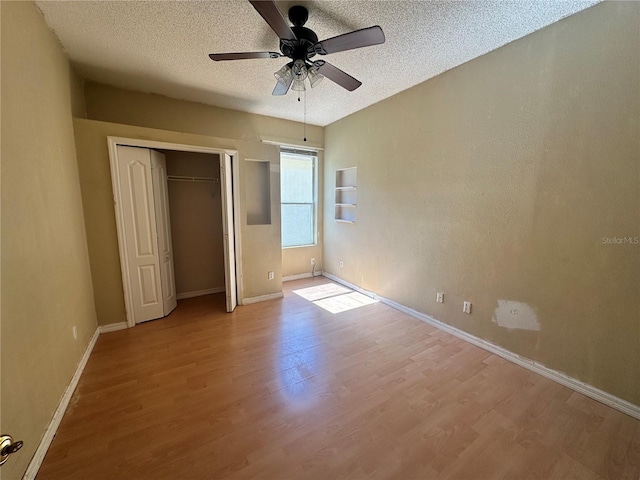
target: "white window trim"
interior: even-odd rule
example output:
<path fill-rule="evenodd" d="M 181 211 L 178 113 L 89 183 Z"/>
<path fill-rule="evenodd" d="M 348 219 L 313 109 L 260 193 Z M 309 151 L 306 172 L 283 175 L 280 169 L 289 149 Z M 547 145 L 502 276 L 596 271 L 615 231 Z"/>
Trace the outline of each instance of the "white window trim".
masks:
<path fill-rule="evenodd" d="M 313 242 L 308 244 L 301 245 L 281 246 L 283 250 L 287 249 L 306 248 L 318 246 L 318 172 L 318 154 L 317 150 L 304 150 L 295 146 L 288 146 L 280 145 L 280 156 L 284 153 L 290 155 L 311 158 L 312 163 L 313 185 L 312 216 L 313 214 Z M 291 203 L 283 203 L 281 199 L 280 204 L 282 213 L 282 205 Z"/>

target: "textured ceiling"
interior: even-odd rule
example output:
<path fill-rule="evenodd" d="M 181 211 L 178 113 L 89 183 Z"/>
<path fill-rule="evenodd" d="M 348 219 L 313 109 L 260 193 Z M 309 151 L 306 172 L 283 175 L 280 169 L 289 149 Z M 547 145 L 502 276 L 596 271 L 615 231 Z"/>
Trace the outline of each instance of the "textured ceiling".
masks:
<path fill-rule="evenodd" d="M 237 110 L 300 121 L 304 118 L 303 102 L 298 102 L 294 91 L 281 98 L 270 96 L 276 80 L 272 74 L 287 62 L 286 58 L 212 62 L 208 53 L 278 50 L 278 39 L 248 1 L 188 1 L 37 1 L 47 23 L 57 35 L 80 74 L 87 79 L 129 89 L 160 94 Z M 594 4 L 600 0 L 542 0 L 494 1 L 317 1 L 277 2 L 285 17 L 290 6 L 300 3 L 309 9 L 308 26 L 322 39 L 378 24 L 386 34 L 386 44 L 321 57 L 363 82 L 359 89 L 350 93 L 326 79 L 307 93 L 307 123 L 324 126 Z"/>

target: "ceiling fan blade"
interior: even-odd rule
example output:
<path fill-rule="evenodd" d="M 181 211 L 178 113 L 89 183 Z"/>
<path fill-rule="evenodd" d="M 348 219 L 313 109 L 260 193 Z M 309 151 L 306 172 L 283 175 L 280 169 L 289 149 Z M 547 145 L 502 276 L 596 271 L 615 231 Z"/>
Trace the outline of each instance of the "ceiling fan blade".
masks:
<path fill-rule="evenodd" d="M 279 52 L 242 52 L 240 53 L 231 53 L 209 54 L 210 58 L 215 61 L 230 60 L 252 59 L 261 58 L 278 58 L 282 56 Z"/>
<path fill-rule="evenodd" d="M 296 40 L 297 38 L 275 3 L 274 1 L 249 1 L 252 5 L 274 31 L 280 39 Z"/>
<path fill-rule="evenodd" d="M 291 76 L 288 81 L 288 83 L 286 83 L 279 81 L 276 84 L 272 93 L 273 96 L 281 96 L 287 94 L 291 85 L 293 81 L 293 76 Z"/>
<path fill-rule="evenodd" d="M 374 45 L 385 43 L 385 36 L 383 31 L 379 25 L 370 27 L 337 36 L 318 42 L 315 46 L 316 53 L 323 55 Z"/>
<path fill-rule="evenodd" d="M 318 68 L 318 73 L 331 80 L 349 91 L 353 91 L 359 87 L 362 83 L 342 70 L 323 60 L 314 61 L 314 65 Z"/>

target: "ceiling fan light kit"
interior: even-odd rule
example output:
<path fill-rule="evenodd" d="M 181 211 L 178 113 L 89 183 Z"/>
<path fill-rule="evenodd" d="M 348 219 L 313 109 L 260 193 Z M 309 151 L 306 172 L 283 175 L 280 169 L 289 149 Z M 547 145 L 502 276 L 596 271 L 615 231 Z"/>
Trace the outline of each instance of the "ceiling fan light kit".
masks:
<path fill-rule="evenodd" d="M 285 95 L 290 89 L 298 92 L 306 90 L 305 80 L 309 79 L 309 83 L 312 89 L 325 77 L 349 91 L 353 91 L 363 83 L 324 60 L 310 60 L 316 55 L 323 55 L 385 43 L 385 35 L 379 26 L 369 27 L 319 41 L 317 35 L 304 25 L 308 19 L 308 11 L 305 7 L 298 5 L 291 7 L 288 12 L 288 17 L 293 26 L 289 26 L 274 1 L 249 1 L 252 5 L 280 38 L 280 52 L 253 52 L 210 54 L 210 58 L 215 61 L 250 59 L 255 58 L 274 58 L 287 57 L 292 60 L 273 74 L 277 80 L 276 85 L 272 93 L 275 96 Z"/>

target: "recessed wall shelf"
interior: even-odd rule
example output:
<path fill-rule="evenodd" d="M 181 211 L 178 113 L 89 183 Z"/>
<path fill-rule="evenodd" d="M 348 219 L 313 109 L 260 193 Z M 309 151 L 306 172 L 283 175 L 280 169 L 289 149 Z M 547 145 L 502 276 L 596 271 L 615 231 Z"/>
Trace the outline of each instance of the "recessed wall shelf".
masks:
<path fill-rule="evenodd" d="M 351 168 L 339 169 L 336 170 L 335 186 L 335 220 L 340 222 L 351 223 L 355 223 L 356 219 L 356 206 L 357 196 L 356 181 L 357 167 L 349 167 Z"/>
<path fill-rule="evenodd" d="M 262 161 L 245 159 L 245 163 L 246 205 L 247 225 L 271 225 L 271 204 L 270 181 L 270 163 L 267 161 Z"/>

